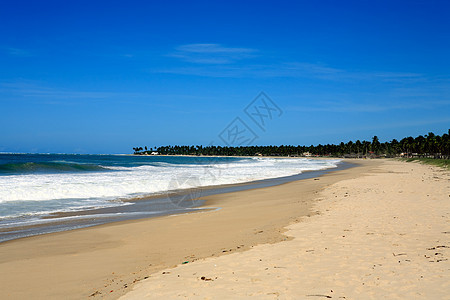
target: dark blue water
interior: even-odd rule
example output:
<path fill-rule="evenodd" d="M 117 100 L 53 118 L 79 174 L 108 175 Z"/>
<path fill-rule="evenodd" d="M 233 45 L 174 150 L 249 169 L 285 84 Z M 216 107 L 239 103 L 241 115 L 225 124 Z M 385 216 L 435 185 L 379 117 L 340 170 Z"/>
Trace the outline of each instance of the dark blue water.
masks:
<path fill-rule="evenodd" d="M 87 155 L 65 154 L 0 154 L 0 176 L 5 175 L 30 174 L 48 174 L 65 173 L 88 172 L 111 171 L 110 167 L 126 167 L 130 168 L 148 165 L 149 166 L 160 166 L 164 164 L 179 165 L 185 165 L 189 164 L 204 165 L 209 164 L 213 161 L 214 163 L 223 164 L 244 160 L 246 158 L 222 157 L 217 157 L 213 158 L 209 157 L 171 156 L 145 156 L 123 155 Z"/>

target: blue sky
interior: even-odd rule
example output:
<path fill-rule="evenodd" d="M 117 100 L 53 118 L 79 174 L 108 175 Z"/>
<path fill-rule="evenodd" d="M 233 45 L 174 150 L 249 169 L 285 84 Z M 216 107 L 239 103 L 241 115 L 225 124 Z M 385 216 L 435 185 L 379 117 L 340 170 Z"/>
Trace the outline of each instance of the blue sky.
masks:
<path fill-rule="evenodd" d="M 304 145 L 368 139 L 377 134 L 382 141 L 434 132 L 440 135 L 450 129 L 450 4 L 446 1 L 109 1 L 0 1 L 0 152 L 130 153 L 133 146 L 224 144 L 219 135 L 238 116 L 258 137 L 252 142 L 259 145 L 282 144 Z M 262 130 L 243 111 L 263 90 L 283 112 L 268 120 Z"/>

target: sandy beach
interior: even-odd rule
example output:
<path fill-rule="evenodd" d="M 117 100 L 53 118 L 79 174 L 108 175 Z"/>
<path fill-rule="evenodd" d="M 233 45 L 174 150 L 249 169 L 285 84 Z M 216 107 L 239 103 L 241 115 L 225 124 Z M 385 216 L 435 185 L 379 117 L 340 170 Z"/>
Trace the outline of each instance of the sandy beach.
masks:
<path fill-rule="evenodd" d="M 320 213 L 288 227 L 286 234 L 291 240 L 273 244 L 259 245 L 246 252 L 201 261 L 160 272 L 136 286 L 133 291 L 120 299 L 172 299 L 177 298 L 200 299 L 238 299 L 254 297 L 262 299 L 450 299 L 448 292 L 450 287 L 449 238 L 450 189 L 448 172 L 435 167 L 391 161 L 383 161 L 374 169 L 360 177 L 342 180 L 327 187 L 316 196 L 318 201 L 312 208 Z"/>
<path fill-rule="evenodd" d="M 366 298 L 411 299 L 448 299 L 450 265 L 447 260 L 449 253 L 449 173 L 436 167 L 386 160 L 358 160 L 358 167 L 330 173 L 320 177 L 292 182 L 277 186 L 211 196 L 206 198 L 206 206 L 212 209 L 206 212 L 114 223 L 88 228 L 21 239 L 0 244 L 0 299 L 116 299 L 122 296 L 126 299 L 199 298 L 205 299 L 258 297 L 272 299 L 303 299 L 326 298 L 357 299 Z"/>

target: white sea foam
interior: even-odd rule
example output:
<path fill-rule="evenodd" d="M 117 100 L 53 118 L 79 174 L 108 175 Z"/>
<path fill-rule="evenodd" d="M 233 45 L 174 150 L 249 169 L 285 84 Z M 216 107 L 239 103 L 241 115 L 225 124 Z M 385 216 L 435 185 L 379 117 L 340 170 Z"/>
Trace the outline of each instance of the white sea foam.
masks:
<path fill-rule="evenodd" d="M 336 167 L 339 160 L 319 160 L 288 158 L 260 158 L 246 159 L 226 164 L 214 162 L 212 157 L 211 164 L 199 165 L 192 164 L 174 165 L 163 163 L 133 167 L 104 167 L 112 170 L 108 172 L 71 173 L 51 174 L 35 174 L 0 176 L 0 203 L 7 204 L 14 204 L 27 203 L 22 213 L 30 212 L 34 213 L 43 209 L 42 205 L 46 206 L 46 211 L 79 209 L 83 207 L 101 207 L 121 204 L 110 200 L 135 197 L 155 193 L 163 193 L 169 190 L 175 190 L 203 186 L 240 183 L 244 182 L 295 175 L 307 170 L 318 170 Z M 9 215 L 7 210 L 0 212 L 0 218 Z M 41 203 L 34 209 L 31 203 L 35 201 Z"/>

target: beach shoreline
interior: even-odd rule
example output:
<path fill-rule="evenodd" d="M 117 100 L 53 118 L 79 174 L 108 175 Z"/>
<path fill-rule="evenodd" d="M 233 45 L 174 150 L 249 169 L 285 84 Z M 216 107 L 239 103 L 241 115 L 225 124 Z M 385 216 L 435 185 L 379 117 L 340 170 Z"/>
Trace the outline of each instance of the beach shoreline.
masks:
<path fill-rule="evenodd" d="M 206 203 L 205 208 L 222 207 L 217 211 L 206 211 L 199 213 L 120 222 L 64 232 L 54 233 L 16 240 L 0 244 L 1 257 L 0 262 L 3 272 L 0 289 L 2 296 L 22 299 L 31 297 L 39 299 L 51 297 L 79 298 L 95 294 L 114 299 L 128 291 L 133 284 L 155 272 L 184 262 L 246 250 L 258 244 L 279 242 L 287 238 L 283 234 L 285 226 L 298 221 L 303 217 L 314 214 L 310 209 L 316 192 L 327 185 L 345 178 L 357 176 L 380 163 L 376 161 L 361 161 L 359 167 L 329 173 L 317 178 L 312 178 L 283 184 L 277 186 L 216 195 L 205 198 Z M 23 289 L 22 282 L 26 273 L 28 289 Z"/>
<path fill-rule="evenodd" d="M 294 175 L 238 183 L 201 186 L 189 189 L 185 189 L 163 192 L 132 198 L 119 199 L 124 205 L 101 208 L 84 209 L 75 211 L 57 212 L 42 216 L 35 224 L 25 225 L 20 224 L 16 226 L 4 227 L 0 228 L 0 243 L 2 243 L 17 239 L 38 235 L 71 230 L 87 227 L 96 226 L 109 223 L 174 215 L 197 212 L 203 209 L 204 201 L 196 199 L 213 195 L 241 191 L 251 189 L 274 186 L 288 182 L 320 176 L 327 173 L 351 167 L 353 164 L 340 161 L 335 168 L 331 168 L 315 170 L 305 170 L 298 174 Z"/>

